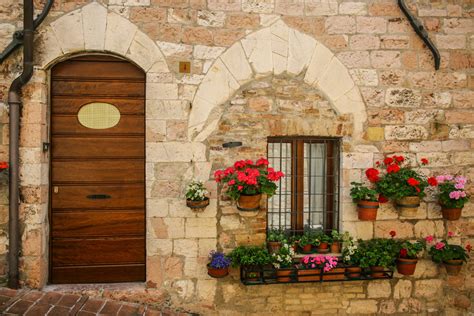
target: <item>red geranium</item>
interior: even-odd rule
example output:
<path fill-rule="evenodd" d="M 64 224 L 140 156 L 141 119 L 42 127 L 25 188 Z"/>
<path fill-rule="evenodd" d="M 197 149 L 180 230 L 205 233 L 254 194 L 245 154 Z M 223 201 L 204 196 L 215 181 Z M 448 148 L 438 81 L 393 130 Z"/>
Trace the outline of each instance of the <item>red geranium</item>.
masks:
<path fill-rule="evenodd" d="M 365 173 L 367 177 L 370 182 L 375 182 L 379 181 L 379 173 L 380 173 L 377 169 L 373 168 L 368 168 Z"/>
<path fill-rule="evenodd" d="M 393 156 L 393 157 L 396 161 L 400 163 L 404 161 L 406 159 L 402 156 Z"/>
<path fill-rule="evenodd" d="M 395 173 L 399 172 L 400 168 L 397 164 L 392 164 L 388 165 L 387 169 L 387 173 Z"/>
<path fill-rule="evenodd" d="M 429 163 L 428 159 L 424 158 L 421 158 L 421 162 L 423 165 L 427 165 Z"/>
<path fill-rule="evenodd" d="M 436 177 L 429 177 L 427 180 L 429 185 L 432 186 L 436 186 L 438 185 L 438 181 L 437 181 Z"/>
<path fill-rule="evenodd" d="M 390 235 L 393 239 L 396 235 L 396 231 L 393 230 L 389 232 Z"/>
<path fill-rule="evenodd" d="M 389 201 L 388 198 L 384 197 L 386 196 L 380 195 L 379 194 L 378 201 L 380 203 L 385 203 Z"/>
<path fill-rule="evenodd" d="M 2 170 L 8 169 L 8 163 L 6 162 L 0 162 L 0 171 L 4 171 Z"/>
<path fill-rule="evenodd" d="M 403 258 L 407 257 L 408 253 L 407 249 L 404 249 L 404 248 L 400 250 L 399 257 Z"/>
<path fill-rule="evenodd" d="M 416 186 L 420 184 L 421 183 L 417 180 L 413 178 L 409 178 L 407 181 L 407 183 L 411 186 Z"/>
<path fill-rule="evenodd" d="M 388 166 L 389 165 L 392 163 L 393 163 L 393 159 L 390 157 L 386 157 L 384 160 L 384 164 Z"/>

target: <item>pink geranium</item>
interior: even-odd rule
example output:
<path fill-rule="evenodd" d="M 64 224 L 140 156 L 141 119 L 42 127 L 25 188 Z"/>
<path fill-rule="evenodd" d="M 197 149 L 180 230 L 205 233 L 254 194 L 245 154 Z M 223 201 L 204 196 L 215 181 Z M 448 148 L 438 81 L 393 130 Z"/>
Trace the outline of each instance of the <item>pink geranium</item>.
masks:
<path fill-rule="evenodd" d="M 445 243 L 441 242 L 437 242 L 435 245 L 435 248 L 438 250 L 443 249 L 445 247 Z"/>

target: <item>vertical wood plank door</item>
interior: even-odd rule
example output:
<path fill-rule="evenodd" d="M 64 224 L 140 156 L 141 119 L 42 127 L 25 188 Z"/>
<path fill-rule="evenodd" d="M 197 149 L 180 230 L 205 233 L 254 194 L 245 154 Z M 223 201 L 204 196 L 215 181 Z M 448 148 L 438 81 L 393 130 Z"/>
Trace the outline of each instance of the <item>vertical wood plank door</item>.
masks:
<path fill-rule="evenodd" d="M 108 56 L 92 55 L 70 59 L 53 67 L 51 73 L 51 126 L 50 251 L 50 283 L 91 283 L 145 281 L 145 73 L 127 61 Z"/>

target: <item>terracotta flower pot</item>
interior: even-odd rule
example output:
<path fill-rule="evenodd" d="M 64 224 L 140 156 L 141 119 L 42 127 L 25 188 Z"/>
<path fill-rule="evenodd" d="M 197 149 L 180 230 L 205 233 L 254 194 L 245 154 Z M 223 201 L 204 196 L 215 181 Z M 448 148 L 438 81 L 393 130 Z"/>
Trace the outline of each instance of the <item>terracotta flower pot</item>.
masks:
<path fill-rule="evenodd" d="M 327 242 L 321 242 L 317 247 L 317 252 L 320 253 L 328 253 L 330 249 L 329 248 L 329 243 Z"/>
<path fill-rule="evenodd" d="M 279 252 L 282 246 L 282 243 L 280 242 L 267 241 L 267 248 L 270 253 L 270 254 Z"/>
<path fill-rule="evenodd" d="M 413 275 L 415 271 L 417 262 L 418 262 L 418 259 L 398 258 L 396 265 L 397 266 L 397 270 L 400 274 L 407 275 Z"/>
<path fill-rule="evenodd" d="M 304 253 L 311 253 L 312 251 L 312 245 L 310 244 L 304 246 L 300 246 L 301 251 Z"/>
<path fill-rule="evenodd" d="M 400 212 L 400 215 L 406 217 L 415 217 L 417 213 L 418 209 L 420 205 L 420 198 L 417 196 L 407 196 L 409 197 L 404 197 L 396 201 L 397 208 Z"/>
<path fill-rule="evenodd" d="M 203 201 L 193 201 L 188 199 L 186 200 L 186 204 L 192 211 L 197 212 L 203 212 L 205 209 L 209 204 L 209 198 L 206 197 Z"/>
<path fill-rule="evenodd" d="M 361 271 L 362 271 L 361 267 L 347 267 L 346 269 L 346 273 L 347 277 L 352 279 L 356 278 L 360 278 L 361 276 Z"/>
<path fill-rule="evenodd" d="M 384 267 L 378 266 L 372 266 L 371 268 L 370 266 L 371 273 L 371 277 L 374 278 L 383 278 L 385 277 L 385 273 L 382 271 L 384 271 Z"/>
<path fill-rule="evenodd" d="M 442 214 L 444 219 L 449 220 L 457 220 L 461 217 L 462 209 L 463 208 L 448 208 L 442 207 Z"/>
<path fill-rule="evenodd" d="M 358 218 L 362 221 L 375 221 L 377 216 L 377 211 L 379 207 L 379 202 L 367 201 L 363 200 L 357 202 Z"/>
<path fill-rule="evenodd" d="M 329 252 L 334 253 L 340 253 L 341 251 L 341 243 L 338 241 L 334 241 L 331 245 L 331 251 Z"/>
<path fill-rule="evenodd" d="M 446 269 L 448 275 L 458 275 L 460 272 L 462 268 L 463 262 L 462 260 L 448 260 L 443 262 Z"/>
<path fill-rule="evenodd" d="M 237 203 L 237 208 L 241 211 L 257 211 L 261 208 L 260 207 L 261 194 L 258 194 L 254 195 L 240 195 L 240 196 Z"/>
<path fill-rule="evenodd" d="M 228 268 L 229 267 L 217 269 L 219 268 L 213 268 L 208 265 L 207 264 L 208 271 L 208 275 L 215 278 L 221 278 L 227 276 L 229 272 L 228 269 Z"/>
<path fill-rule="evenodd" d="M 321 271 L 320 269 L 298 269 L 297 272 L 298 277 L 298 281 L 320 281 L 321 279 L 320 275 Z"/>
<path fill-rule="evenodd" d="M 277 269 L 276 271 L 277 281 L 280 282 L 290 282 L 291 280 L 291 276 L 293 272 L 293 269 Z"/>

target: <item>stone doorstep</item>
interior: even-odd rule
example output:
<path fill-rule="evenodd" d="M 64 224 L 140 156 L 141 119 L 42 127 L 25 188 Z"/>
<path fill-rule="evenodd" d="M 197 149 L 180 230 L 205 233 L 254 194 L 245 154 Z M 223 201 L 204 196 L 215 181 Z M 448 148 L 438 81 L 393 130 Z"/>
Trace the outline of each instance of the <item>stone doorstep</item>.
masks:
<path fill-rule="evenodd" d="M 60 316 L 71 315 L 83 316 L 90 315 L 144 315 L 148 316 L 155 315 L 167 315 L 174 316 L 189 315 L 188 313 L 180 312 L 165 308 L 160 309 L 149 304 L 141 304 L 115 300 L 102 297 L 90 297 L 82 293 L 95 294 L 98 296 L 101 291 L 127 290 L 134 294 L 134 288 L 138 285 L 144 293 L 145 287 L 141 284 L 108 284 L 106 285 L 72 285 L 48 286 L 42 291 L 25 289 L 15 290 L 0 287 L 0 314 L 5 315 L 25 315 L 29 316 L 52 315 L 56 315 Z"/>

